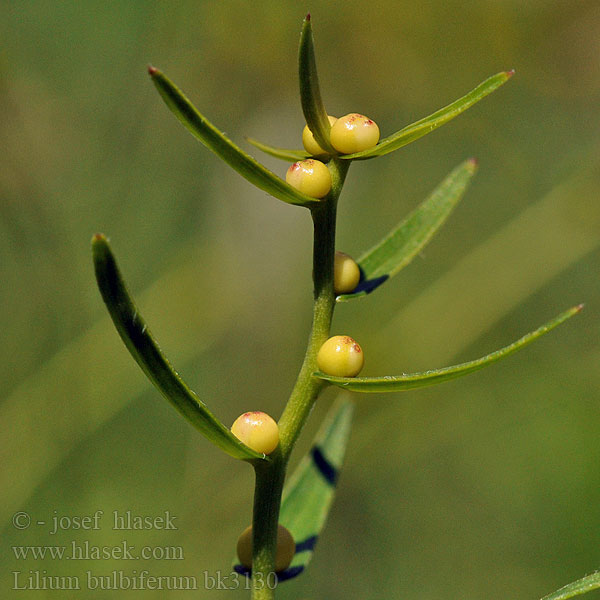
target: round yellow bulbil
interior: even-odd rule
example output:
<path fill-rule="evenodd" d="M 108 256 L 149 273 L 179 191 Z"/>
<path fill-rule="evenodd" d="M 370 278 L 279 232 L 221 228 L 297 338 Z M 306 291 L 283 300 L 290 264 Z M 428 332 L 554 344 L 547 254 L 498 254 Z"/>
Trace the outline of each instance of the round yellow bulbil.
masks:
<path fill-rule="evenodd" d="M 339 152 L 343 154 L 350 154 L 368 149 L 373 147 L 378 143 L 380 135 L 379 129 L 377 125 L 374 121 L 363 115 L 356 113 L 352 113 L 339 118 L 333 125 L 330 132 L 330 141 L 333 147 Z"/>
<path fill-rule="evenodd" d="M 329 155 L 316 141 L 311 131 L 307 125 L 303 128 L 302 137 L 302 142 L 305 149 L 311 156 L 318 157 L 325 157 Z M 328 115 L 328 119 L 331 126 L 337 121 L 337 118 L 332 116 Z"/>
<path fill-rule="evenodd" d="M 325 164 L 315 159 L 307 159 L 292 164 L 288 169 L 286 175 L 286 182 L 293 187 L 303 193 L 313 198 L 322 198 L 327 195 L 331 188 L 331 176 L 329 170 Z"/>
<path fill-rule="evenodd" d="M 334 376 L 345 377 L 355 377 L 362 369 L 364 362 L 364 356 L 361 347 L 352 337 L 341 335 L 330 337 L 321 347 L 317 356 L 317 361 L 318 367 L 323 373 Z"/>
<path fill-rule="evenodd" d="M 257 452 L 267 454 L 273 452 L 278 445 L 279 441 L 279 431 L 277 423 L 266 413 L 259 411 L 245 412 L 236 419 L 231 428 L 231 432 L 241 441 L 246 445 Z"/>
<path fill-rule="evenodd" d="M 350 293 L 355 289 L 359 282 L 360 278 L 360 270 L 356 262 L 347 254 L 336 250 L 334 260 L 334 290 L 336 294 Z"/>
<path fill-rule="evenodd" d="M 295 554 L 295 542 L 292 535 L 286 528 L 279 524 L 277 534 L 277 543 L 275 561 L 275 571 L 278 572 L 285 570 L 290 564 Z M 238 540 L 237 545 L 237 554 L 241 564 L 249 570 L 252 566 L 252 526 L 249 526 L 243 531 Z"/>

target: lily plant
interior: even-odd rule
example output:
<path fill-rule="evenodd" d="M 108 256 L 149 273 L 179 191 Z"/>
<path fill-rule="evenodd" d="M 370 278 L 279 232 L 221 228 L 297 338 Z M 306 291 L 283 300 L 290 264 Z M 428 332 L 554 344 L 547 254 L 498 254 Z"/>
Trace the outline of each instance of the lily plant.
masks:
<path fill-rule="evenodd" d="M 453 119 L 507 82 L 515 72 L 507 70 L 493 75 L 456 101 L 380 140 L 373 121 L 356 113 L 338 121 L 326 113 L 318 81 L 310 14 L 303 21 L 299 50 L 300 101 L 306 124 L 304 150 L 277 148 L 249 138 L 251 145 L 272 156 L 292 163 L 285 181 L 240 148 L 205 117 L 170 79 L 156 67 L 148 67 L 149 76 L 168 108 L 194 137 L 252 184 L 280 201 L 303 208 L 314 223 L 313 258 L 313 317 L 304 358 L 293 388 L 277 422 L 261 412 L 243 414 L 230 431 L 191 389 L 168 362 L 129 293 L 105 234 L 96 234 L 91 242 L 98 286 L 118 332 L 133 358 L 164 397 L 206 438 L 232 457 L 249 463 L 256 472 L 252 526 L 240 539 L 232 567 L 241 576 L 250 577 L 253 600 L 273 599 L 278 585 L 305 572 L 330 509 L 351 426 L 353 406 L 347 399 L 334 403 L 309 452 L 286 481 L 289 458 L 320 393 L 331 385 L 355 393 L 396 393 L 440 383 L 475 372 L 515 353 L 578 313 L 582 305 L 570 308 L 519 339 L 483 357 L 460 364 L 415 373 L 378 376 L 357 376 L 362 366 L 362 349 L 350 336 L 330 336 L 335 306 L 369 297 L 412 261 L 448 218 L 464 194 L 477 169 L 477 161 L 470 157 L 455 168 L 416 209 L 399 221 L 383 239 L 349 264 L 357 273 L 352 283 L 340 285 L 335 277 L 347 278 L 336 264 L 336 210 L 349 168 L 353 162 L 375 159 L 403 148 Z M 544 600 L 562 600 L 600 586 L 600 576 L 596 573 L 550 595 Z M 370 127 L 366 133 L 352 128 L 356 124 Z"/>

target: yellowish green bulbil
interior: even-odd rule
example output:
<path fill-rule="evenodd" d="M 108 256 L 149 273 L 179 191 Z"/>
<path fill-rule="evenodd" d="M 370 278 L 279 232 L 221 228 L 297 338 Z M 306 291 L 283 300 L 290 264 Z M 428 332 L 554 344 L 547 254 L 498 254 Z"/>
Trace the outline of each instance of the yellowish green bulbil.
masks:
<path fill-rule="evenodd" d="M 331 188 L 331 176 L 329 170 L 325 164 L 315 159 L 308 159 L 291 164 L 286 174 L 286 182 L 296 189 L 310 197 L 319 199 L 327 195 Z"/>
<path fill-rule="evenodd" d="M 279 524 L 277 534 L 277 541 L 275 561 L 275 571 L 278 572 L 285 570 L 290 564 L 294 556 L 296 548 L 294 539 L 290 532 L 286 528 Z M 237 553 L 240 563 L 249 570 L 252 566 L 252 526 L 249 526 L 243 531 L 238 540 L 237 545 Z"/>
<path fill-rule="evenodd" d="M 339 335 L 329 338 L 321 347 L 317 356 L 317 361 L 318 367 L 323 373 L 334 376 L 343 377 L 354 377 L 360 373 L 364 363 L 364 356 L 361 348 L 357 342 L 349 336 Z"/>
<path fill-rule="evenodd" d="M 275 450 L 279 443 L 279 429 L 277 423 L 266 413 L 259 411 L 245 412 L 236 419 L 231 428 L 231 432 L 248 447 L 260 453 L 269 454 Z"/>
<path fill-rule="evenodd" d="M 302 137 L 302 142 L 305 149 L 312 156 L 319 158 L 324 158 L 329 156 L 329 153 L 322 148 L 319 145 L 314 138 L 313 134 L 307 125 L 303 128 Z M 337 118 L 332 116 L 328 115 L 330 125 L 332 125 L 336 122 Z"/>
<path fill-rule="evenodd" d="M 368 149 L 373 147 L 378 143 L 380 135 L 379 129 L 376 123 L 367 117 L 357 113 L 351 113 L 340 118 L 333 124 L 330 133 L 330 142 L 335 149 L 342 154 L 350 154 Z"/>
<path fill-rule="evenodd" d="M 343 294 L 352 292 L 358 284 L 360 279 L 360 270 L 356 262 L 347 254 L 336 250 L 334 260 L 334 290 L 336 294 Z"/>

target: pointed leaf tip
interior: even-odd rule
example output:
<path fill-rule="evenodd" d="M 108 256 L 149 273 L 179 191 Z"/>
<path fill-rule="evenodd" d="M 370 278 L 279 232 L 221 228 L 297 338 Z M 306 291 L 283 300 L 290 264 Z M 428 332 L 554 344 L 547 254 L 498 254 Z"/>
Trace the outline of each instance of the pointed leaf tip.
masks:
<path fill-rule="evenodd" d="M 467 94 L 428 116 L 407 126 L 391 135 L 381 139 L 377 145 L 369 149 L 341 156 L 343 160 L 358 159 L 367 159 L 387 154 L 400 148 L 430 133 L 456 117 L 494 91 L 508 80 L 513 72 L 502 71 L 488 78 Z"/>
<path fill-rule="evenodd" d="M 351 378 L 335 377 L 318 372 L 313 375 L 330 383 L 350 391 L 367 392 L 397 392 L 440 383 L 474 372 L 514 353 L 555 328 L 581 311 L 581 304 L 564 312 L 535 330 L 525 335 L 513 343 L 483 357 L 475 360 L 444 368 L 417 373 L 394 376 Z"/>
<path fill-rule="evenodd" d="M 238 439 L 211 413 L 207 407 L 185 383 L 163 355 L 128 291 L 108 242 L 104 235 L 96 234 L 93 238 L 92 252 L 97 283 L 110 315 L 121 338 L 128 350 L 149 379 L 170 403 L 193 425 L 208 439 L 227 453 L 235 458 L 251 461 L 270 460 L 263 454 L 255 451 L 246 446 Z"/>
<path fill-rule="evenodd" d="M 361 279 L 356 289 L 351 293 L 338 296 L 337 301 L 341 302 L 369 294 L 411 262 L 431 239 L 435 233 L 444 223 L 463 196 L 471 179 L 477 171 L 476 159 L 468 159 L 452 171 L 427 199 L 394 228 L 387 236 L 359 258 L 358 262 L 361 273 Z"/>
<path fill-rule="evenodd" d="M 322 100 L 318 78 L 310 15 L 309 13 L 303 23 L 300 39 L 299 52 L 299 76 L 301 103 L 302 109 L 307 125 L 319 146 L 330 154 L 334 154 L 335 150 L 331 145 L 329 135 L 331 127 L 325 107 Z"/>
<path fill-rule="evenodd" d="M 158 69 L 153 66 L 149 64 L 147 68 L 148 73 L 150 76 L 154 76 L 158 71 Z"/>
<path fill-rule="evenodd" d="M 175 116 L 198 140 L 251 183 L 260 189 L 287 203 L 308 207 L 313 207 L 321 200 L 313 198 L 301 193 L 277 176 L 240 148 L 197 110 L 183 92 L 160 71 L 156 69 L 152 75 L 152 81 L 167 106 Z"/>
<path fill-rule="evenodd" d="M 270 146 L 247 136 L 245 138 L 247 142 L 269 155 L 282 160 L 294 162 L 306 159 L 310 157 L 310 154 L 303 150 L 281 148 Z"/>
<path fill-rule="evenodd" d="M 508 78 L 512 77 L 515 73 L 515 69 L 512 69 L 508 71 L 507 70 L 506 74 Z"/>
<path fill-rule="evenodd" d="M 595 572 L 571 583 L 548 595 L 544 596 L 543 600 L 567 600 L 576 596 L 583 595 L 590 591 L 600 588 L 600 571 L 595 571 Z"/>
<path fill-rule="evenodd" d="M 92 244 L 104 241 L 107 241 L 105 234 L 101 233 L 95 233 L 92 237 L 92 241 L 91 239 Z"/>
<path fill-rule="evenodd" d="M 308 12 L 305 18 L 306 21 L 310 21 L 311 19 L 311 14 L 309 13 Z"/>

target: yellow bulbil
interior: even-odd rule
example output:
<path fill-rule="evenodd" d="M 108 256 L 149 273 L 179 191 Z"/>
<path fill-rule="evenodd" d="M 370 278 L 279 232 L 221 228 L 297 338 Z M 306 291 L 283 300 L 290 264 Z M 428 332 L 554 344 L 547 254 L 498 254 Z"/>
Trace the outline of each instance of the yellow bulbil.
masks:
<path fill-rule="evenodd" d="M 315 159 L 307 159 L 292 164 L 287 171 L 286 176 L 286 182 L 293 187 L 303 193 L 313 198 L 322 198 L 327 195 L 331 188 L 331 176 L 329 170 L 325 164 Z"/>
<path fill-rule="evenodd" d="M 334 376 L 345 377 L 355 377 L 362 369 L 364 362 L 364 356 L 361 347 L 352 337 L 341 335 L 330 337 L 321 347 L 317 356 L 317 361 L 318 367 L 323 373 Z"/>
<path fill-rule="evenodd" d="M 313 134 L 307 125 L 303 128 L 302 137 L 302 142 L 305 149 L 311 156 L 318 157 L 325 157 L 329 154 L 318 144 L 314 138 Z M 337 118 L 332 116 L 328 115 L 330 125 L 333 125 L 337 120 Z"/>
<path fill-rule="evenodd" d="M 363 115 L 356 113 L 352 113 L 340 118 L 333 124 L 330 133 L 330 141 L 333 147 L 339 152 L 343 154 L 350 154 L 368 149 L 373 147 L 378 143 L 380 135 L 379 129 L 377 125 L 374 121 Z"/>
<path fill-rule="evenodd" d="M 290 532 L 282 525 L 278 525 L 276 554 L 275 559 L 275 571 L 278 572 L 285 570 L 290 564 L 295 554 L 295 542 Z M 237 554 L 241 564 L 249 570 L 252 566 L 252 526 L 249 526 L 243 531 L 238 540 L 237 545 Z"/>
<path fill-rule="evenodd" d="M 259 411 L 245 412 L 237 418 L 231 427 L 231 431 L 239 440 L 252 449 L 260 453 L 269 454 L 275 450 L 279 443 L 279 431 L 277 423 L 266 413 Z"/>
<path fill-rule="evenodd" d="M 336 294 L 350 293 L 355 289 L 359 282 L 360 278 L 360 270 L 357 264 L 349 255 L 336 250 L 334 260 L 334 290 Z"/>

